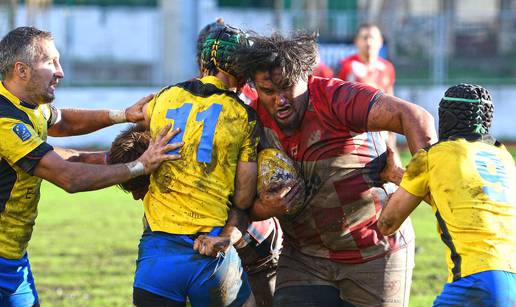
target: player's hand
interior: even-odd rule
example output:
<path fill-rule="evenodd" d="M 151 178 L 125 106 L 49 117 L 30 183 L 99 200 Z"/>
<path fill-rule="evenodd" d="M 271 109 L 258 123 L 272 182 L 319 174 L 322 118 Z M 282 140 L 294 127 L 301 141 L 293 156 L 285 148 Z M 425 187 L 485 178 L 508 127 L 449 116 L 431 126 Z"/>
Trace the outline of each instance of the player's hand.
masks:
<path fill-rule="evenodd" d="M 215 257 L 221 252 L 226 252 L 230 246 L 231 242 L 229 237 L 215 236 L 200 235 L 194 242 L 193 249 L 199 252 L 199 254 L 208 256 Z"/>
<path fill-rule="evenodd" d="M 154 94 L 150 94 L 140 99 L 134 104 L 130 107 L 126 109 L 125 108 L 125 112 L 126 120 L 129 122 L 133 122 L 134 123 L 139 122 L 144 120 L 144 115 L 143 110 L 144 106 L 152 100 L 154 96 Z"/>
<path fill-rule="evenodd" d="M 169 124 L 162 129 L 155 139 L 150 141 L 150 143 L 147 149 L 137 160 L 143 163 L 145 169 L 145 173 L 149 174 L 156 170 L 163 161 L 168 161 L 180 159 L 180 155 L 176 154 L 167 154 L 168 152 L 176 149 L 181 147 L 185 142 L 182 142 L 167 144 L 169 140 L 179 133 L 181 129 L 177 128 L 170 131 L 171 125 Z"/>
<path fill-rule="evenodd" d="M 386 164 L 383 169 L 380 173 L 380 178 L 385 181 L 395 183 L 396 185 L 400 184 L 405 170 L 402 166 L 398 156 L 390 147 L 387 147 L 387 157 Z"/>
<path fill-rule="evenodd" d="M 294 205 L 299 198 L 299 193 L 301 193 L 300 185 L 298 181 L 294 181 L 294 182 L 288 185 L 280 184 L 272 184 L 265 189 L 262 190 L 259 195 L 259 200 L 263 209 L 268 212 L 269 215 L 277 217 L 285 214 L 289 214 L 294 206 Z"/>

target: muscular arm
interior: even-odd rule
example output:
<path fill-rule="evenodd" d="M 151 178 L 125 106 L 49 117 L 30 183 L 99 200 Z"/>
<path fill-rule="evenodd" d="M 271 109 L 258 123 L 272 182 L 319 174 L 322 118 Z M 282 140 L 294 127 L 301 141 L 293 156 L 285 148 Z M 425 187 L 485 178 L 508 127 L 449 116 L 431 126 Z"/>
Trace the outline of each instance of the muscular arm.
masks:
<path fill-rule="evenodd" d="M 127 165 L 122 164 L 108 165 L 98 165 L 66 161 L 52 149 L 43 156 L 34 169 L 34 175 L 47 180 L 55 184 L 70 193 L 99 189 L 126 181 L 132 178 L 131 173 Z M 179 132 L 179 129 L 175 129 L 169 132 L 170 125 L 167 125 L 157 136 L 155 140 L 150 143 L 148 149 L 136 160 L 143 164 L 143 172 L 134 173 L 134 176 L 149 174 L 157 168 L 163 161 L 180 159 L 179 155 L 167 154 L 167 152 L 181 147 L 183 143 L 166 144 L 168 141 Z"/>
<path fill-rule="evenodd" d="M 70 162 L 63 159 L 54 151 L 50 151 L 40 160 L 34 171 L 34 175 L 47 180 L 55 184 L 70 193 L 73 193 L 82 191 L 95 190 L 110 186 L 131 179 L 131 175 L 127 166 L 120 164 L 107 166 L 103 165 L 96 165 L 74 162 Z"/>
<path fill-rule="evenodd" d="M 257 162 L 238 162 L 236 173 L 235 182 L 235 191 L 233 199 L 233 202 L 236 207 L 244 210 L 250 207 L 253 203 L 256 195 L 257 177 Z"/>
<path fill-rule="evenodd" d="M 48 131 L 49 136 L 58 137 L 80 135 L 90 133 L 111 125 L 114 123 L 109 119 L 109 110 L 96 110 L 74 109 L 61 109 L 61 120 L 49 128 Z"/>
<path fill-rule="evenodd" d="M 377 223 L 378 228 L 383 235 L 389 235 L 395 232 L 401 225 L 414 209 L 418 206 L 422 199 L 411 194 L 402 188 L 400 187 L 390 198 L 387 204 L 383 209 Z"/>
<path fill-rule="evenodd" d="M 103 151 L 91 151 L 91 152 L 65 148 L 54 147 L 55 152 L 62 158 L 70 162 L 80 162 L 92 164 L 106 164 L 106 156 L 107 152 Z"/>
<path fill-rule="evenodd" d="M 116 123 L 109 115 L 109 110 L 96 110 L 74 109 L 61 109 L 61 120 L 51 126 L 48 130 L 48 136 L 58 137 L 80 135 L 90 133 Z M 124 110 L 125 116 L 127 122 L 138 122 L 144 120 L 143 112 L 143 108 L 153 97 L 153 95 L 149 95 L 142 98 L 130 107 Z"/>
<path fill-rule="evenodd" d="M 433 118 L 428 112 L 421 107 L 393 96 L 387 95 L 382 95 L 372 107 L 369 113 L 367 123 L 367 129 L 370 131 L 381 131 L 383 130 L 390 131 L 405 135 L 410 150 L 412 154 L 421 148 L 428 146 L 436 142 L 437 138 Z"/>

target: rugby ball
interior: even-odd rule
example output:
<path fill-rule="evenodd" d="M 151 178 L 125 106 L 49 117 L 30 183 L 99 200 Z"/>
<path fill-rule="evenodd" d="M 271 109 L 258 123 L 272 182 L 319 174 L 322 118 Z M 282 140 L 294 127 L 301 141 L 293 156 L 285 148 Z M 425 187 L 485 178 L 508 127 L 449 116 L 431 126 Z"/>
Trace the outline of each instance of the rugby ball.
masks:
<path fill-rule="evenodd" d="M 269 189 L 273 187 L 277 190 L 279 190 L 292 184 L 298 181 L 300 186 L 300 190 L 292 208 L 287 215 L 296 215 L 304 206 L 305 186 L 304 182 L 297 169 L 293 160 L 288 157 L 285 153 L 280 150 L 272 148 L 268 148 L 259 152 L 258 157 L 258 178 L 257 189 L 259 194 L 264 189 Z"/>

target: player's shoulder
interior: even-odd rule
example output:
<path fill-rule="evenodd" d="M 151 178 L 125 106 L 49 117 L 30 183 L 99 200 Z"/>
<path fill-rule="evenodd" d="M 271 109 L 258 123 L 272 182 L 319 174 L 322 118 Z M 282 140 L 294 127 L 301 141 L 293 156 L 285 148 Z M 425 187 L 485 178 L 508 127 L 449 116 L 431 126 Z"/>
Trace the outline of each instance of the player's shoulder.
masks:
<path fill-rule="evenodd" d="M 342 64 L 347 64 L 355 61 L 359 61 L 359 57 L 358 54 L 352 54 L 345 57 L 339 62 Z"/>
<path fill-rule="evenodd" d="M 33 127 L 33 124 L 28 113 L 19 108 L 15 106 L 16 105 L 4 96 L 0 94 L 0 121 L 7 121 L 11 122 L 13 120 L 20 121 Z"/>
<path fill-rule="evenodd" d="M 394 66 L 392 62 L 385 58 L 381 57 L 379 57 L 380 62 L 381 62 L 389 69 L 390 69 L 394 70 Z"/>

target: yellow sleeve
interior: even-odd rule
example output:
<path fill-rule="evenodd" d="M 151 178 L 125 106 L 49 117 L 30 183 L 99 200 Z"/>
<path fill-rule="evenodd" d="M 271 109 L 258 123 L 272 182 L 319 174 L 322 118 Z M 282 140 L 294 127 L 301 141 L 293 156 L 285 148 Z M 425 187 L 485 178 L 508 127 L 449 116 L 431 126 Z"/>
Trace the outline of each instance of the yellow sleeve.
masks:
<path fill-rule="evenodd" d="M 248 122 L 245 131 L 245 135 L 240 152 L 239 161 L 244 162 L 253 162 L 257 161 L 257 148 L 259 141 L 259 127 L 257 119 L 253 119 Z"/>
<path fill-rule="evenodd" d="M 44 142 L 35 131 L 33 127 L 19 120 L 10 118 L 0 118 L 0 137 L 2 140 L 0 143 L 0 156 L 7 161 L 10 165 L 14 165 L 18 161 Z"/>
<path fill-rule="evenodd" d="M 427 195 L 429 191 L 428 180 L 429 175 L 428 172 L 428 153 L 425 149 L 421 149 L 413 157 L 408 165 L 401 182 L 400 186 L 408 192 L 413 195 L 421 198 Z"/>

